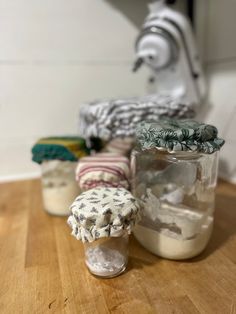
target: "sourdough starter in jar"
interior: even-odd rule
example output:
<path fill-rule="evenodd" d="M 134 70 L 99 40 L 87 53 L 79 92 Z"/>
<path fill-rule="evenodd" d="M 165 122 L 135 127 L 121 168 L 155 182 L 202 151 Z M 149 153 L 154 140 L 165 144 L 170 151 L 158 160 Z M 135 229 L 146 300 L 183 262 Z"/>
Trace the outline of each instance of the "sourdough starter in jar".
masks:
<path fill-rule="evenodd" d="M 69 161 L 51 160 L 53 161 L 43 161 L 41 165 L 42 169 L 42 188 L 44 207 L 47 212 L 54 215 L 59 215 L 64 216 L 69 215 L 69 208 L 74 199 L 77 197 L 80 191 L 77 183 L 75 180 L 75 170 L 77 163 Z"/>

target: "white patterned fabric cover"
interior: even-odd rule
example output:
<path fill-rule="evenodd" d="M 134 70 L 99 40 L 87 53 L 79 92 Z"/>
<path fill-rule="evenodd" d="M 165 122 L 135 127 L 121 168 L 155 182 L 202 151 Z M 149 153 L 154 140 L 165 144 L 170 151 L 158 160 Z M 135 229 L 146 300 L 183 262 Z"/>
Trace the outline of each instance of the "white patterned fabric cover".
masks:
<path fill-rule="evenodd" d="M 82 193 L 73 203 L 70 208 L 72 213 L 68 219 L 68 223 L 72 229 L 72 235 L 83 242 L 92 242 L 100 238 L 107 237 L 114 237 L 121 236 L 124 231 L 131 233 L 132 228 L 139 218 L 139 213 L 140 205 L 130 192 L 123 188 L 105 187 L 97 187 Z"/>

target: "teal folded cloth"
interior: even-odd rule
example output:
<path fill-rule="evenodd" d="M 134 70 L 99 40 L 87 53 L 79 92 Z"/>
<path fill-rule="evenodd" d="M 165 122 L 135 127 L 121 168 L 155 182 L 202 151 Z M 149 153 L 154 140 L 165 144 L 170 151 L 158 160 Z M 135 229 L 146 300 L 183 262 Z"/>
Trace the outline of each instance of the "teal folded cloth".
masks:
<path fill-rule="evenodd" d="M 152 149 L 154 148 L 170 152 L 187 151 L 197 152 L 209 154 L 213 153 L 218 150 L 223 146 L 225 141 L 222 139 L 217 137 L 218 131 L 215 126 L 197 122 L 192 120 L 159 119 L 159 121 L 153 123 L 144 121 L 138 124 L 136 130 L 136 136 L 138 144 L 142 150 Z"/>
<path fill-rule="evenodd" d="M 70 136 L 62 136 L 58 137 L 50 137 L 39 139 L 33 147 L 32 150 L 32 160 L 37 163 L 41 164 L 44 161 L 53 160 L 72 161 L 76 161 L 82 157 L 84 157 L 88 155 L 90 151 L 87 147 L 84 139 L 80 137 Z"/>

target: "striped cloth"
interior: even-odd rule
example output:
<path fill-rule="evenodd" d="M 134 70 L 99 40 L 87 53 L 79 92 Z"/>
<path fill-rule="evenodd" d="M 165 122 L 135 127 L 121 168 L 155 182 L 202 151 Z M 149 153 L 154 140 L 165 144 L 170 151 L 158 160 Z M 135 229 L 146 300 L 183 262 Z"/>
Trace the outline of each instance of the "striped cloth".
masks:
<path fill-rule="evenodd" d="M 189 118 L 194 116 L 194 108 L 193 104 L 188 103 L 181 98 L 161 94 L 157 95 L 149 95 L 144 97 L 119 100 L 113 100 L 97 101 L 85 104 L 80 107 L 79 126 L 79 133 L 88 140 L 93 137 L 108 141 L 117 137 L 132 137 L 135 133 L 135 128 L 138 123 L 144 120 L 149 121 L 158 121 L 161 116 L 180 118 Z"/>
<path fill-rule="evenodd" d="M 126 137 L 128 138 L 117 138 L 113 139 L 104 146 L 103 152 L 108 152 L 115 153 L 119 155 L 125 156 L 129 156 L 133 147 L 135 142 L 134 138 L 130 137 Z"/>
<path fill-rule="evenodd" d="M 76 179 L 78 183 L 80 188 L 84 191 L 98 186 L 113 187 L 123 187 L 127 189 L 129 188 L 130 170 L 129 159 L 126 157 L 111 153 L 99 153 L 94 155 L 86 157 L 80 159 L 76 171 Z"/>

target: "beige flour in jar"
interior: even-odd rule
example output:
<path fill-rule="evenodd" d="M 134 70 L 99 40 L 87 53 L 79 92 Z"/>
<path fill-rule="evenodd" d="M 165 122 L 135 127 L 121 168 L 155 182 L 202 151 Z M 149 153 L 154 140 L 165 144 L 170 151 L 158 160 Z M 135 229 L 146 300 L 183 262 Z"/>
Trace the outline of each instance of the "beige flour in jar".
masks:
<path fill-rule="evenodd" d="M 75 179 L 75 172 L 76 162 L 66 161 L 53 160 L 53 161 L 42 162 L 42 189 L 44 206 L 45 210 L 51 214 L 58 215 L 69 215 L 69 208 L 71 204 L 74 200 L 80 193 L 78 185 Z"/>
<path fill-rule="evenodd" d="M 134 234 L 138 241 L 146 248 L 153 253 L 162 257 L 172 259 L 181 259 L 190 258 L 200 253 L 204 249 L 208 242 L 212 232 L 213 224 L 212 209 L 204 213 L 204 212 L 191 209 L 178 203 L 181 197 L 179 192 L 175 195 L 178 200 L 177 204 L 171 204 L 165 199 L 158 198 L 152 193 L 151 189 L 147 189 L 144 204 L 144 208 L 142 220 L 134 229 Z"/>
<path fill-rule="evenodd" d="M 141 225 L 136 225 L 134 232 L 135 236 L 140 243 L 151 252 L 157 255 L 161 256 L 165 258 L 178 260 L 179 259 L 183 259 L 190 258 L 197 255 L 204 249 L 208 242 L 212 232 L 213 221 L 209 219 L 208 224 L 203 227 L 201 232 L 192 239 L 184 240 L 176 239 L 162 233 Z"/>

